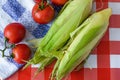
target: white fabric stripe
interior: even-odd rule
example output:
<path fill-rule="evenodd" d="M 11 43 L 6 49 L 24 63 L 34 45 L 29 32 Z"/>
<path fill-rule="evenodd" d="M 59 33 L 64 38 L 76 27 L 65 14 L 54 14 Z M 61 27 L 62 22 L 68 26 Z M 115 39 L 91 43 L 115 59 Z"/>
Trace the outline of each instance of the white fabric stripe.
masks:
<path fill-rule="evenodd" d="M 110 41 L 120 41 L 120 28 L 109 28 L 109 33 L 110 31 L 109 37 L 110 35 Z"/>
<path fill-rule="evenodd" d="M 29 11 L 32 11 L 32 9 L 35 3 L 34 0 L 17 0 L 21 5 Z"/>
<path fill-rule="evenodd" d="M 84 68 L 97 68 L 97 55 L 93 55 L 93 54 L 89 56 L 84 66 Z"/>
<path fill-rule="evenodd" d="M 17 70 L 19 69 L 14 65 L 14 64 L 10 62 L 5 58 L 0 58 L 0 73 L 1 71 L 0 76 L 1 77 L 4 79 L 11 75 L 11 73 L 13 73 Z"/>
<path fill-rule="evenodd" d="M 39 64 L 33 65 L 32 63 L 31 67 L 33 68 L 37 68 L 41 65 Z"/>
<path fill-rule="evenodd" d="M 110 55 L 110 67 L 113 68 L 120 68 L 120 55 Z"/>
<path fill-rule="evenodd" d="M 5 26 L 10 23 L 14 21 L 7 13 L 3 11 L 3 8 L 2 10 L 0 6 L 0 19 L 1 19 L 3 20 L 0 20 L 0 23 L 3 23 L 1 24 L 0 25 L 0 30 L 2 31 Z"/>
<path fill-rule="evenodd" d="M 111 9 L 112 7 L 113 14 L 119 14 L 120 16 L 120 2 L 109 2 L 108 5 Z"/>
<path fill-rule="evenodd" d="M 7 0 L 0 0 L 0 6 L 5 4 Z"/>
<path fill-rule="evenodd" d="M 0 76 L 0 80 L 4 80 L 1 78 Z"/>
<path fill-rule="evenodd" d="M 96 2 L 93 3 L 92 12 L 94 12 L 96 11 Z"/>

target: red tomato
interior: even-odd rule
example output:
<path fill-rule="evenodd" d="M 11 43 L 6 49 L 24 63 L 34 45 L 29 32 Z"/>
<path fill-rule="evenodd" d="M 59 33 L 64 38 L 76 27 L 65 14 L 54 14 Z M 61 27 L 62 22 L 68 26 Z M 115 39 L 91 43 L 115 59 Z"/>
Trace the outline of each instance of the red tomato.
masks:
<path fill-rule="evenodd" d="M 54 8 L 50 5 L 44 5 L 44 8 L 42 9 L 39 8 L 42 6 L 36 3 L 32 10 L 32 16 L 35 22 L 39 23 L 40 24 L 46 24 L 50 22 L 54 17 L 55 13 Z"/>
<path fill-rule="evenodd" d="M 19 23 L 10 23 L 12 24 L 8 24 L 5 28 L 4 31 L 4 35 L 8 40 L 8 42 L 13 43 L 17 43 L 21 41 L 25 36 L 26 31 L 23 25 Z"/>
<path fill-rule="evenodd" d="M 29 60 L 31 53 L 31 51 L 29 47 L 25 44 L 17 44 L 12 50 L 13 57 L 16 62 L 20 64 L 26 63 L 23 61 L 25 61 Z"/>
<path fill-rule="evenodd" d="M 51 0 L 52 3 L 58 5 L 63 5 L 69 0 Z"/>

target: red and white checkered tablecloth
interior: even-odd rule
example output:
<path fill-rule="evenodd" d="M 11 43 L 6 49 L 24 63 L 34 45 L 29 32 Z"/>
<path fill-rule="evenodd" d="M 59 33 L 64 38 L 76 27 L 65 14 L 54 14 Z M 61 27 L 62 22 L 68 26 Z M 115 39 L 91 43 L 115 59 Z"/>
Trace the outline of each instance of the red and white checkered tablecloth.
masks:
<path fill-rule="evenodd" d="M 120 47 L 120 0 L 96 0 L 95 5 L 95 7 L 97 10 L 102 9 L 109 7 L 111 7 L 113 11 L 113 13 L 110 19 L 110 23 L 109 28 L 100 43 L 97 47 L 91 54 L 87 62 L 84 67 L 79 71 L 74 71 L 68 76 L 68 80 L 120 80 Z M 5 80 L 32 80 L 35 70 L 36 72 L 37 67 L 33 66 L 29 66 L 28 68 L 24 70 L 20 70 L 11 76 L 7 79 Z M 52 69 L 51 67 L 47 67 L 45 70 L 40 73 L 39 74 L 34 80 L 48 80 L 50 72 L 52 71 Z M 102 4 L 104 6 L 101 8 Z M 91 67 L 92 67 L 92 69 L 88 68 Z M 103 3 L 100 2 L 102 1 Z"/>

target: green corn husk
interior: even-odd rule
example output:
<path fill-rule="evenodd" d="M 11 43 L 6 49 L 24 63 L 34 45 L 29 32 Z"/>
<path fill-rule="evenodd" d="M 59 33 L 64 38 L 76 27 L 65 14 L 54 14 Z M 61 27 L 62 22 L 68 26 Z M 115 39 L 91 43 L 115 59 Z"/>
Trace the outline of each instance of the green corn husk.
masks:
<path fill-rule="evenodd" d="M 40 43 L 40 44 L 32 60 L 31 59 L 31 63 L 35 63 L 36 64 L 40 62 L 41 61 L 40 57 L 43 57 L 40 55 L 43 55 L 47 53 L 49 53 L 49 51 L 56 50 L 56 51 L 63 47 L 67 41 L 70 37 L 70 35 L 68 35 L 78 27 L 78 25 L 79 25 L 87 18 L 91 11 L 92 5 L 92 0 L 72 0 L 65 8 L 63 11 L 55 21 L 52 25 L 50 29 L 46 35 L 45 36 Z"/>
<path fill-rule="evenodd" d="M 69 20 L 72 19 L 77 22 L 74 23 L 75 25 L 74 26 L 76 27 L 77 24 L 77 26 L 82 22 L 83 22 L 84 19 L 86 19 L 86 16 L 87 18 L 91 10 L 92 5 L 92 1 L 90 0 L 81 0 L 83 1 L 79 0 L 70 0 L 70 1 L 67 5 L 62 11 L 60 15 L 60 16 L 57 17 L 57 18 L 52 25 L 50 29 L 46 35 L 43 39 L 40 45 L 42 48 L 42 46 L 46 46 L 46 45 L 53 36 L 53 35 L 57 34 L 55 33 L 59 31 L 58 30 L 62 28 L 70 25 L 71 26 L 70 24 L 74 24 L 73 23 L 69 23 L 73 21 Z M 77 16 L 77 19 L 73 17 Z M 80 6 L 83 5 L 83 7 Z"/>
<path fill-rule="evenodd" d="M 95 13 L 91 16 L 77 29 L 72 33 L 72 41 L 67 49 L 67 52 L 66 50 L 65 54 L 60 62 L 57 62 L 61 64 L 58 65 L 57 63 L 57 67 L 54 70 L 56 70 L 52 73 L 53 77 L 55 75 L 56 80 L 60 80 L 65 76 L 68 74 L 84 60 L 85 60 L 87 56 L 88 56 L 91 51 L 100 40 L 102 38 L 108 27 L 109 21 L 109 19 L 111 15 L 111 9 L 109 8 L 104 10 L 103 10 L 99 12 Z M 57 71 L 56 69 L 57 68 Z"/>
<path fill-rule="evenodd" d="M 63 25 L 62 28 L 61 28 L 57 31 L 55 35 L 53 35 L 53 36 L 45 47 L 44 50 L 49 50 L 49 51 L 53 50 L 57 50 L 61 48 L 66 42 L 70 37 L 69 33 L 70 33 L 76 29 L 88 16 L 91 10 L 92 4 L 92 0 L 73 0 L 66 8 L 63 13 L 64 14 L 60 14 L 64 17 L 65 16 L 69 16 L 66 18 L 68 18 Z M 66 11 L 70 9 L 73 9 L 71 13 L 67 12 L 69 11 Z M 67 13 L 69 13 L 69 15 L 64 15 L 65 11 Z M 59 22 L 59 19 L 58 20 Z"/>
<path fill-rule="evenodd" d="M 66 42 L 67 42 L 70 37 L 70 35 L 68 35 L 78 27 L 78 25 L 79 25 L 84 21 L 89 14 L 91 10 L 92 6 L 92 0 L 83 0 L 85 1 L 79 0 L 80 1 L 76 0 L 73 0 L 66 10 L 66 11 L 72 7 L 73 7 L 75 8 L 73 13 L 69 15 L 71 16 L 62 27 L 62 28 L 59 29 L 58 32 L 57 31 L 55 35 L 53 35 L 53 36 L 48 43 L 43 49 L 43 51 L 48 51 L 48 53 L 52 51 L 56 51 L 62 48 L 62 46 L 64 46 Z M 46 60 L 48 61 L 46 65 L 43 66 L 46 66 L 51 63 L 50 61 L 54 60 L 54 57 L 49 57 L 51 58 L 45 58 L 44 60 L 48 59 Z M 82 7 L 80 6 L 74 7 L 76 3 L 77 6 L 78 4 L 81 5 L 83 4 L 84 2 L 84 6 L 82 6 L 83 8 L 79 8 Z M 39 71 L 40 70 L 43 68 L 39 67 Z M 45 63 L 41 63 L 39 64 L 43 64 Z M 35 62 L 36 57 L 34 60 Z M 42 59 L 42 56 L 41 57 Z"/>

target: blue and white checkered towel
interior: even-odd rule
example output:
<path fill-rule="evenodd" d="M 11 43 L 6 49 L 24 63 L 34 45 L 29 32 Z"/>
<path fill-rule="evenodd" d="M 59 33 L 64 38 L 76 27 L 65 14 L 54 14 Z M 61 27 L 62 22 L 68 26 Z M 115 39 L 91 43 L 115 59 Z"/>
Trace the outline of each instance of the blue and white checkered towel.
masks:
<path fill-rule="evenodd" d="M 6 25 L 13 22 L 17 22 L 22 23 L 25 27 L 27 31 L 27 33 L 24 41 L 34 38 L 39 38 L 44 36 L 50 27 L 51 23 L 44 25 L 35 23 L 31 16 L 32 7 L 33 7 L 35 3 L 34 4 L 33 0 L 0 0 L 0 49 L 2 49 L 4 44 L 4 39 L 3 32 Z M 9 58 L 2 58 L 1 56 L 1 52 L 0 54 L 0 78 L 6 79 L 8 77 L 18 70 L 22 65 L 18 64 L 13 60 Z M 59 10 L 61 9 L 55 6 L 54 7 L 57 13 Z M 9 51 L 8 51 L 6 52 L 5 53 L 5 54 L 9 54 Z"/>

